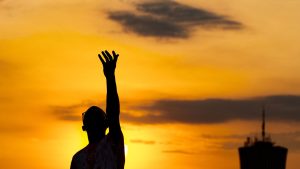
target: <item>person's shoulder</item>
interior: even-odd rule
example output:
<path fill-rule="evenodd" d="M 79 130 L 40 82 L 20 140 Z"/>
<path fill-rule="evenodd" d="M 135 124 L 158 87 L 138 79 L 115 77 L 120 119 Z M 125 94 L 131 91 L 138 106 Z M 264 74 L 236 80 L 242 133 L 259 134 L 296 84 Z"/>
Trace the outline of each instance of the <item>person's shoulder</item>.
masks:
<path fill-rule="evenodd" d="M 85 149 L 86 147 L 82 149 L 75 153 L 72 158 L 71 165 L 71 169 L 74 169 L 83 168 L 81 167 L 83 163 L 82 159 L 83 161 L 85 154 L 84 156 L 85 152 Z"/>
<path fill-rule="evenodd" d="M 73 160 L 76 160 L 81 158 L 81 156 L 83 156 L 85 152 L 86 147 L 83 148 L 77 152 L 73 155 Z"/>

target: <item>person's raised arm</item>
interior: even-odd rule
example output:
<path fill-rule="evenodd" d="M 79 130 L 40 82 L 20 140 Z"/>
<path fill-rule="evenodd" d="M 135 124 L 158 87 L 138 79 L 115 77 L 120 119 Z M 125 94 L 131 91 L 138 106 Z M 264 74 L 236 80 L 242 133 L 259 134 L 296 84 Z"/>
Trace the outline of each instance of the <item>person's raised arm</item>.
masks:
<path fill-rule="evenodd" d="M 109 130 L 109 134 L 115 139 L 117 139 L 114 141 L 123 140 L 123 137 L 120 125 L 119 117 L 120 113 L 120 106 L 115 77 L 115 69 L 119 54 L 116 54 L 115 51 L 112 51 L 112 55 L 106 50 L 101 52 L 102 56 L 99 53 L 98 56 L 101 61 L 103 65 L 103 69 L 106 80 L 107 87 L 106 106 L 107 119 Z"/>

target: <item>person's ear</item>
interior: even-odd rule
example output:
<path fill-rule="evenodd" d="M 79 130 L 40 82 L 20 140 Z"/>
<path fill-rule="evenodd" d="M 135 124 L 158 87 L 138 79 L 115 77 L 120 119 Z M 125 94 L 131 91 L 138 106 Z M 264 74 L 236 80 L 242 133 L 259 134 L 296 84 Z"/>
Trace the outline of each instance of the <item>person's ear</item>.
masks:
<path fill-rule="evenodd" d="M 82 130 L 85 131 L 86 131 L 86 126 L 82 126 Z"/>
<path fill-rule="evenodd" d="M 108 122 L 107 118 L 106 120 L 105 118 L 104 124 L 106 129 L 109 127 Z"/>

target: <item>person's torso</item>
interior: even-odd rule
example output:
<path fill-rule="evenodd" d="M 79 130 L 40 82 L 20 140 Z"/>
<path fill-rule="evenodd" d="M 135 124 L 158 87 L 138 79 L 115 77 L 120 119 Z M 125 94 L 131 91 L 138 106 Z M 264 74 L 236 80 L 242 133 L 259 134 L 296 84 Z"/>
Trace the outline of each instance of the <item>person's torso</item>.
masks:
<path fill-rule="evenodd" d="M 118 153 L 123 153 L 122 150 L 117 148 L 116 145 L 113 145 L 107 136 L 106 137 L 102 139 L 99 143 L 91 144 L 88 145 L 77 154 L 76 159 L 76 166 L 80 169 L 118 169 L 117 164 L 119 163 L 118 158 Z"/>

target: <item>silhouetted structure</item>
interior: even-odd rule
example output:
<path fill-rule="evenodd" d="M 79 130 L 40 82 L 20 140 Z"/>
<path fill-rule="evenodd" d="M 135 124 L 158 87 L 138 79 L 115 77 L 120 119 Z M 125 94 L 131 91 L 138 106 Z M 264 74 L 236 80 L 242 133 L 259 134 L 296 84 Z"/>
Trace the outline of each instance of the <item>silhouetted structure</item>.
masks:
<path fill-rule="evenodd" d="M 255 137 L 253 141 L 250 137 L 247 137 L 247 139 L 244 145 L 244 146 L 239 148 L 240 166 L 241 169 L 285 169 L 288 149 L 284 147 L 274 145 L 274 142 L 271 141 L 271 137 L 266 137 L 265 128 L 265 108 L 263 108 L 262 115 L 262 136 L 261 140 L 260 140 L 256 138 Z"/>

